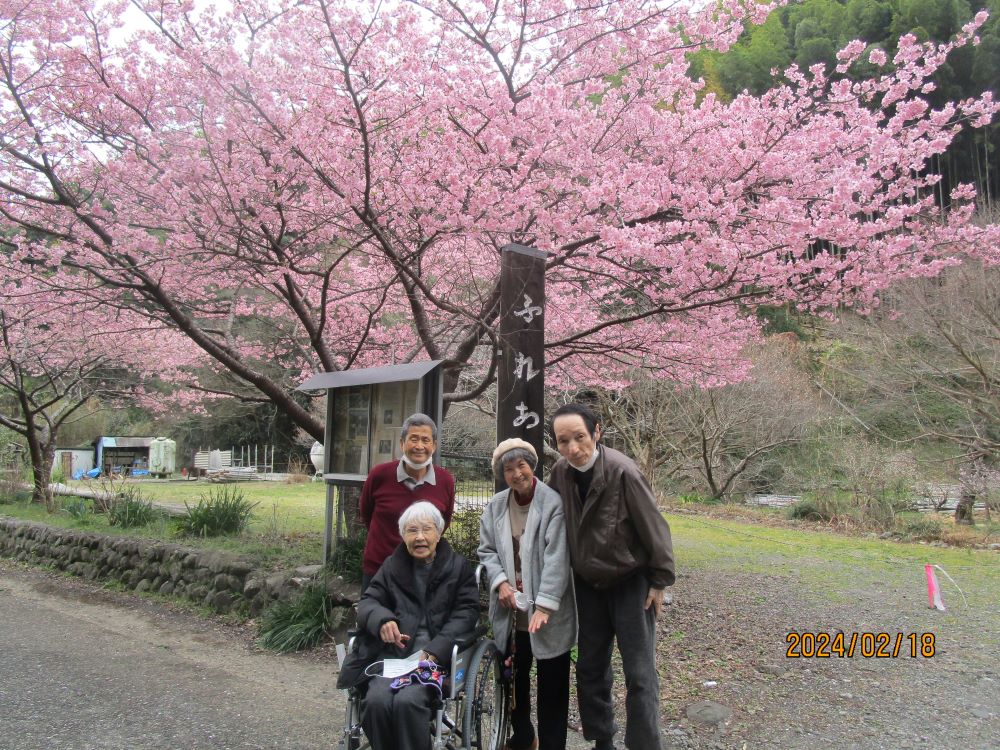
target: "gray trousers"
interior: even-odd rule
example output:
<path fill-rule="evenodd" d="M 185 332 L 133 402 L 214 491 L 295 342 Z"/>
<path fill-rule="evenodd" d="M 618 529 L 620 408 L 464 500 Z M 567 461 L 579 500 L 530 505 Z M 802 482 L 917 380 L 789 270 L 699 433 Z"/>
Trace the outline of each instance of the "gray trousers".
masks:
<path fill-rule="evenodd" d="M 432 687 L 421 685 L 409 685 L 396 692 L 390 690 L 391 680 L 375 676 L 370 682 L 361 706 L 361 721 L 364 731 L 374 750 L 431 750 L 432 742 L 430 723 L 432 712 L 431 704 L 435 694 Z"/>
<path fill-rule="evenodd" d="M 579 624 L 578 659 L 576 669 L 579 710 L 585 738 L 592 741 L 610 742 L 617 730 L 611 694 L 612 690 L 611 656 L 615 639 L 622 658 L 626 689 L 626 720 L 625 743 L 628 750 L 656 750 L 660 748 L 659 717 L 659 682 L 656 667 L 655 611 L 642 609 L 650 586 L 646 576 L 639 573 L 608 589 L 597 590 L 577 576 L 575 582 Z"/>

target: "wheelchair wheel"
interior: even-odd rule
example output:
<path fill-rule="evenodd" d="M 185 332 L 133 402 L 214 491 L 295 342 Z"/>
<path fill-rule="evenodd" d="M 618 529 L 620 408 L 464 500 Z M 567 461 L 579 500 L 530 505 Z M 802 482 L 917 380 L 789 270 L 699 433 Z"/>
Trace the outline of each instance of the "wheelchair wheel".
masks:
<path fill-rule="evenodd" d="M 472 750 L 502 750 L 506 740 L 509 699 L 509 687 L 505 679 L 501 654 L 492 640 L 484 640 L 476 649 L 470 661 L 465 685 L 463 733 L 464 744 Z"/>
<path fill-rule="evenodd" d="M 361 750 L 363 736 L 360 723 L 360 712 L 361 696 L 357 689 L 350 691 L 346 713 L 346 722 L 336 750 Z"/>

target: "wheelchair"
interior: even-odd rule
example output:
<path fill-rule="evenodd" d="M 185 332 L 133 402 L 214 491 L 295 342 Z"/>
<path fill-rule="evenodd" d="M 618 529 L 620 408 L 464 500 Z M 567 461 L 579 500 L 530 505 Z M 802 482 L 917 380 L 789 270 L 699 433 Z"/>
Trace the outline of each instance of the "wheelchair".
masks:
<path fill-rule="evenodd" d="M 443 695 L 432 702 L 432 719 L 429 726 L 433 750 L 503 750 L 507 737 L 511 690 L 510 680 L 503 663 L 503 656 L 492 639 L 485 638 L 486 627 L 480 626 L 469 641 L 452 645 L 451 673 L 445 684 Z M 344 728 L 337 747 L 341 750 L 370 750 L 371 746 L 362 730 L 361 717 L 362 687 L 347 688 L 347 704 Z M 348 651 L 354 651 L 356 637 L 349 640 Z M 484 572 L 481 565 L 476 572 L 478 582 Z"/>

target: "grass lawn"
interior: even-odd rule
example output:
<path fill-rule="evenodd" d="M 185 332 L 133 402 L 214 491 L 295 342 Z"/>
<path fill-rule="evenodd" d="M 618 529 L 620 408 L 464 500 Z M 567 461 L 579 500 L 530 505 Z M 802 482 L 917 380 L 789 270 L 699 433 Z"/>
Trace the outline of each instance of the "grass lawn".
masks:
<path fill-rule="evenodd" d="M 297 483 L 256 481 L 224 485 L 199 480 L 174 482 L 138 481 L 143 497 L 153 502 L 181 506 L 186 503 L 193 507 L 203 497 L 207 498 L 212 490 L 227 486 L 237 488 L 252 502 L 257 503 L 254 520 L 251 525 L 251 531 L 261 532 L 290 531 L 299 533 L 322 532 L 325 513 L 326 485 L 321 482 L 305 482 Z"/>
<path fill-rule="evenodd" d="M 668 512 L 679 570 L 717 569 L 788 576 L 791 584 L 815 587 L 834 599 L 851 596 L 852 578 L 862 573 L 866 577 L 879 576 L 921 586 L 924 563 L 936 563 L 948 571 L 972 602 L 974 597 L 993 596 L 1000 587 L 1000 556 L 996 552 L 895 542 L 820 531 L 810 524 L 792 528 L 767 524 L 777 514 L 773 509 L 760 509 L 761 524 L 743 517 L 738 520 L 684 512 Z M 102 515 L 90 515 L 79 521 L 64 511 L 49 513 L 42 507 L 24 502 L 0 505 L 0 513 L 64 527 L 166 540 L 189 546 L 229 550 L 246 555 L 262 567 L 277 568 L 321 562 L 326 488 L 323 483 L 247 482 L 227 486 L 201 481 L 179 481 L 167 482 L 127 480 L 138 486 L 146 500 L 182 507 L 185 502 L 192 506 L 214 489 L 226 486 L 240 489 L 249 501 L 257 503 L 249 529 L 240 536 L 217 538 L 177 537 L 172 524 L 164 518 L 139 529 L 122 530 L 109 526 Z M 75 482 L 79 485 L 99 489 L 98 483 Z M 988 532 L 981 523 L 977 533 Z M 995 523 L 994 539 L 1000 527 Z M 976 576 L 966 575 L 975 568 Z"/>
<path fill-rule="evenodd" d="M 226 550 L 244 555 L 260 567 L 276 569 L 321 562 L 326 487 L 321 483 L 248 482 L 235 485 L 220 485 L 202 481 L 167 482 L 128 480 L 128 484 L 138 486 L 145 500 L 183 508 L 185 503 L 193 507 L 214 489 L 238 487 L 250 502 L 257 503 L 248 529 L 242 535 L 223 537 L 179 537 L 171 520 L 161 518 L 144 527 L 125 529 L 109 526 L 104 516 L 92 514 L 77 519 L 62 509 L 50 514 L 41 506 L 25 502 L 0 504 L 0 515 L 7 515 L 57 526 L 114 535 L 139 537 L 162 540 L 191 547 Z M 97 482 L 69 482 L 70 486 L 96 490 L 107 489 Z M 57 506 L 62 508 L 75 498 L 57 497 Z"/>
<path fill-rule="evenodd" d="M 790 585 L 803 585 L 822 592 L 834 601 L 849 599 L 858 585 L 875 579 L 889 586 L 905 586 L 924 591 L 924 564 L 940 565 L 963 591 L 971 606 L 992 606 L 1000 586 L 1000 555 L 995 551 L 904 543 L 818 531 L 812 528 L 783 528 L 689 514 L 669 514 L 678 569 L 707 569 L 764 574 L 787 577 Z M 939 580 L 953 605 L 962 600 L 953 584 L 938 573 Z"/>

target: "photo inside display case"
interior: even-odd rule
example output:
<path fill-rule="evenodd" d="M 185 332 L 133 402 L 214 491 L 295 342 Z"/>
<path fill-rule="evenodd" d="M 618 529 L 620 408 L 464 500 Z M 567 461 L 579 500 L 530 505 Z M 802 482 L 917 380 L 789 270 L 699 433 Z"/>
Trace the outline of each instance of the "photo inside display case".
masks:
<path fill-rule="evenodd" d="M 348 387 L 337 393 L 334 405 L 334 430 L 332 444 L 331 469 L 333 473 L 348 474 L 366 474 L 368 470 L 368 461 L 369 419 L 371 403 L 371 386 Z"/>
<path fill-rule="evenodd" d="M 419 381 L 408 381 L 378 384 L 374 388 L 374 400 L 372 406 L 373 423 L 372 428 L 372 465 L 396 459 L 401 456 L 400 447 L 401 426 L 404 420 L 416 411 Z"/>
<path fill-rule="evenodd" d="M 330 471 L 335 474 L 364 475 L 376 464 L 399 459 L 402 422 L 417 410 L 419 380 L 406 381 L 344 388 L 336 393 L 334 404 L 331 466 Z"/>

